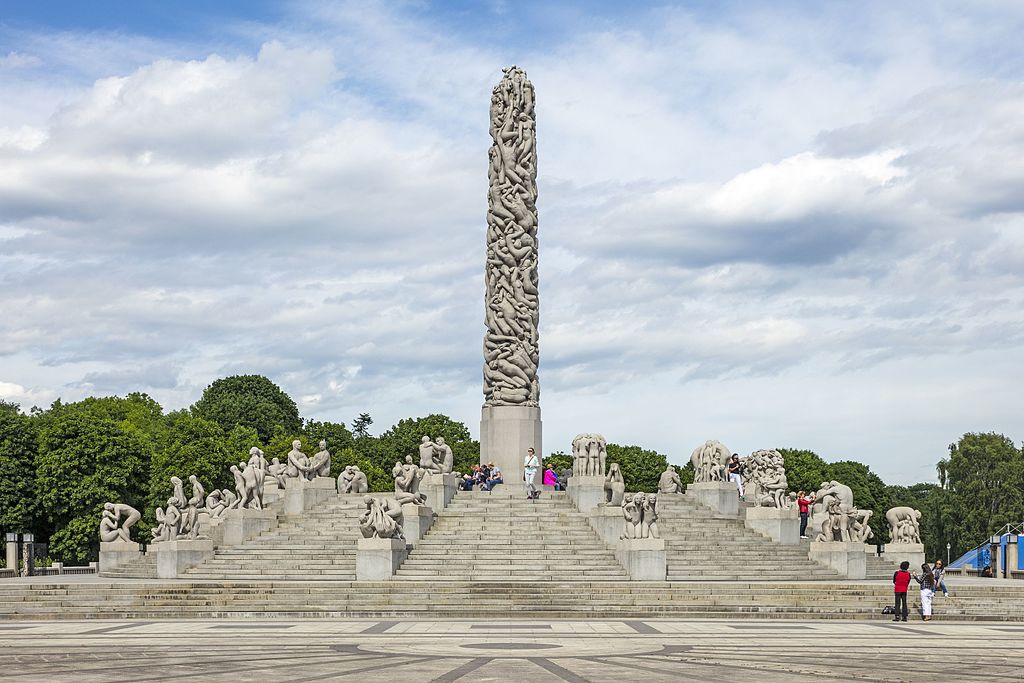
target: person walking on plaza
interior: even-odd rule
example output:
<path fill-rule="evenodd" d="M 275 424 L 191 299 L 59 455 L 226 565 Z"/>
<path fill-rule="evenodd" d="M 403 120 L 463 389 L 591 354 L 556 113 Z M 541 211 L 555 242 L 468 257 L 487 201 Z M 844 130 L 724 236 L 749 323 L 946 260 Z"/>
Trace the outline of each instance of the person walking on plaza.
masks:
<path fill-rule="evenodd" d="M 742 474 L 743 468 L 738 456 L 739 455 L 733 455 L 728 465 L 728 480 L 736 485 L 739 492 L 740 497 L 745 500 L 745 492 L 742 480 Z"/>
<path fill-rule="evenodd" d="M 944 581 L 944 575 L 945 569 L 943 560 L 940 558 L 934 562 L 932 571 L 934 578 L 934 582 L 936 590 L 941 590 L 943 594 L 944 598 L 948 598 L 949 594 Z"/>
<path fill-rule="evenodd" d="M 893 621 L 897 622 L 902 621 L 906 623 L 909 611 L 907 599 L 908 587 L 912 578 L 909 569 L 910 563 L 904 560 L 900 565 L 899 570 L 894 573 L 893 579 L 895 598 L 894 613 L 894 617 Z"/>
<path fill-rule="evenodd" d="M 808 522 L 810 506 L 814 504 L 815 500 L 815 495 L 811 494 L 810 498 L 804 498 L 805 492 L 801 490 L 797 495 L 797 504 L 799 509 L 800 521 L 800 539 L 807 539 L 806 530 Z"/>
<path fill-rule="evenodd" d="M 535 482 L 537 471 L 541 464 L 539 459 L 535 453 L 535 448 L 528 448 L 527 454 L 524 460 L 524 478 L 526 491 L 528 499 L 536 500 L 539 494 L 536 488 Z"/>
<path fill-rule="evenodd" d="M 932 599 L 934 594 L 935 584 L 935 579 L 930 566 L 926 563 L 921 565 L 921 575 L 914 574 L 913 577 L 921 586 L 920 591 L 923 621 L 930 621 L 932 613 Z"/>

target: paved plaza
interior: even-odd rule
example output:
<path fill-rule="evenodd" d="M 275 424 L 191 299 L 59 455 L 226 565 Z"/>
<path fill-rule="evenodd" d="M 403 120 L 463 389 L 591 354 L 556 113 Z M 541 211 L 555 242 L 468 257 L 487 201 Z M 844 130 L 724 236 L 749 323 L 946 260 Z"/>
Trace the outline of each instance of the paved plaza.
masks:
<path fill-rule="evenodd" d="M 696 621 L 692 620 L 538 621 L 496 619 L 488 621 L 254 620 L 5 622 L 0 625 L 0 665 L 7 681 L 164 681 L 190 679 L 209 681 L 325 681 L 337 680 L 425 682 L 486 681 L 554 682 L 689 681 L 805 681 L 838 680 L 885 681 L 967 680 L 982 674 L 988 680 L 1021 680 L 1020 662 L 1024 654 L 1024 625 L 1004 623 L 987 624 L 844 621 Z"/>

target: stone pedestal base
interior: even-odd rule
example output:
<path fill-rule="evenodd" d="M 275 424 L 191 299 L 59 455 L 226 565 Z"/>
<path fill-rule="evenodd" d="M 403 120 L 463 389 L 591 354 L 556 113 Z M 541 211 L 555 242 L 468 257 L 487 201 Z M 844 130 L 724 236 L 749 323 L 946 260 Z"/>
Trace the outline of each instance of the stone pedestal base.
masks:
<path fill-rule="evenodd" d="M 356 563 L 356 580 L 361 581 L 378 581 L 390 579 L 401 564 L 406 558 L 408 551 L 405 539 L 360 538 L 357 542 Z"/>
<path fill-rule="evenodd" d="M 459 481 L 457 476 L 451 473 L 445 474 L 431 473 L 426 475 L 420 483 L 420 490 L 426 497 L 426 504 L 433 510 L 439 511 L 445 508 L 455 495 Z"/>
<path fill-rule="evenodd" d="M 664 539 L 622 539 L 617 542 L 616 551 L 616 557 L 629 574 L 632 580 L 643 581 L 665 581 L 667 574 L 667 558 Z"/>
<path fill-rule="evenodd" d="M 275 502 L 284 498 L 284 490 L 280 489 L 276 479 L 270 478 L 264 480 L 262 491 L 262 500 L 264 507 L 268 507 Z"/>
<path fill-rule="evenodd" d="M 415 546 L 418 542 L 427 532 L 432 524 L 434 518 L 434 514 L 432 508 L 426 505 L 404 504 L 402 510 L 404 520 L 402 526 L 403 532 L 409 545 Z"/>
<path fill-rule="evenodd" d="M 163 579 L 179 578 L 186 569 L 200 564 L 214 555 L 213 541 L 208 539 L 202 540 L 177 540 L 154 543 L 149 546 L 148 552 L 155 555 L 156 561 L 157 577 Z"/>
<path fill-rule="evenodd" d="M 810 544 L 809 555 L 810 559 L 834 569 L 844 576 L 851 579 L 864 579 L 866 575 L 866 556 L 863 543 L 857 542 L 821 542 L 815 541 Z"/>
<path fill-rule="evenodd" d="M 909 561 L 911 571 L 920 572 L 921 565 L 926 561 L 924 545 L 920 544 L 896 543 L 889 543 L 885 545 L 884 558 L 893 564 L 894 571 L 902 561 Z M 874 550 L 874 545 L 868 547 Z"/>
<path fill-rule="evenodd" d="M 99 554 L 99 574 L 102 575 L 106 572 L 116 568 L 141 557 L 143 554 L 138 543 L 121 541 L 114 542 L 101 542 Z"/>
<path fill-rule="evenodd" d="M 739 493 L 735 484 L 728 482 L 707 482 L 703 483 L 690 483 L 686 489 L 686 495 L 691 496 L 703 505 L 710 508 L 720 514 L 730 516 L 737 516 L 739 512 Z"/>
<path fill-rule="evenodd" d="M 601 504 L 605 502 L 604 484 L 605 476 L 574 476 L 568 479 L 566 491 L 568 497 L 579 511 L 586 515 L 590 514 Z"/>
<path fill-rule="evenodd" d="M 799 545 L 799 513 L 796 507 L 784 509 L 769 507 L 753 507 L 745 509 L 745 526 L 762 534 L 783 545 Z"/>
<path fill-rule="evenodd" d="M 222 531 L 222 546 L 235 546 L 277 526 L 277 513 L 271 510 L 235 509 L 225 511 L 221 517 L 221 522 L 218 526 Z"/>
<path fill-rule="evenodd" d="M 504 483 L 513 486 L 524 483 L 524 460 L 530 447 L 534 448 L 539 462 L 543 461 L 541 412 L 539 407 L 511 406 L 483 406 L 482 411 L 480 438 L 481 463 L 492 462 L 501 469 Z M 536 484 L 539 490 L 541 485 L 542 467 L 537 468 Z"/>
<path fill-rule="evenodd" d="M 284 492 L 285 514 L 289 516 L 299 516 L 306 510 L 314 506 L 318 503 L 329 499 L 337 495 L 336 481 L 329 477 L 318 477 L 309 481 L 297 477 L 287 479 Z"/>
<path fill-rule="evenodd" d="M 620 506 L 608 506 L 602 503 L 592 510 L 587 517 L 590 524 L 600 538 L 607 544 L 613 547 L 617 545 L 624 530 L 625 521 Z"/>
<path fill-rule="evenodd" d="M 5 549 L 6 568 L 10 569 L 19 570 L 18 554 L 18 541 L 7 541 Z"/>
<path fill-rule="evenodd" d="M 224 540 L 224 516 L 210 517 L 208 513 L 203 513 L 200 518 L 201 522 L 201 533 L 213 541 L 216 548 L 224 544 Z M 222 515 L 229 511 L 223 510 Z"/>

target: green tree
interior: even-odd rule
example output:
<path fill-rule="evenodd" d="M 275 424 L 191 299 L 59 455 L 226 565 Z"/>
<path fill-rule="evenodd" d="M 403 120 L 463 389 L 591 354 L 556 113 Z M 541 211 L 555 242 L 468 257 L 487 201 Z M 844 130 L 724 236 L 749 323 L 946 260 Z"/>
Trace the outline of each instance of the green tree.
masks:
<path fill-rule="evenodd" d="M 958 555 L 976 546 L 1009 523 L 1019 523 L 1024 516 L 1024 454 L 1005 435 L 993 433 L 966 433 L 957 443 L 949 445 L 949 457 L 939 462 L 938 469 L 944 479 L 946 495 L 941 497 L 940 522 L 952 547 L 953 555 Z"/>
<path fill-rule="evenodd" d="M 186 495 L 191 495 L 187 477 L 193 474 L 208 492 L 214 489 L 234 488 L 234 480 L 229 467 L 249 458 L 246 452 L 232 452 L 222 429 L 218 424 L 193 415 L 186 411 L 177 411 L 167 416 L 168 427 L 166 439 L 158 450 L 151 465 L 148 512 L 165 504 L 173 491 L 170 476 L 178 476 L 185 483 Z"/>
<path fill-rule="evenodd" d="M 38 452 L 38 435 L 36 421 L 31 417 L 21 414 L 16 404 L 0 401 L 0 530 L 17 532 L 22 530 L 37 531 L 38 503 L 35 492 L 35 462 Z"/>
<path fill-rule="evenodd" d="M 639 446 L 622 446 L 617 444 L 609 443 L 607 447 L 607 464 L 617 463 L 622 471 L 627 491 L 644 491 L 651 492 L 656 491 L 660 476 L 666 469 L 668 465 L 667 457 L 655 451 L 644 449 Z"/>
<path fill-rule="evenodd" d="M 323 422 L 310 420 L 306 422 L 303 433 L 314 444 L 319 444 L 319 440 L 326 440 L 329 452 L 335 453 L 353 446 L 354 442 L 353 435 L 343 423 Z"/>
<path fill-rule="evenodd" d="M 830 480 L 828 464 L 819 456 L 812 451 L 800 449 L 779 448 L 778 451 L 783 455 L 789 489 L 796 492 L 802 490 L 808 493 L 817 491 L 821 483 Z"/>
<path fill-rule="evenodd" d="M 249 452 L 252 447 L 258 447 L 262 448 L 263 444 L 257 431 L 251 427 L 241 425 L 237 425 L 225 435 L 225 445 L 229 453 L 236 463 L 249 457 Z"/>
<path fill-rule="evenodd" d="M 259 375 L 239 375 L 216 380 L 204 390 L 202 397 L 191 408 L 193 415 L 219 424 L 226 434 L 237 425 L 249 426 L 257 431 L 262 441 L 266 442 L 274 436 L 276 427 L 288 433 L 299 433 L 302 425 L 295 402 L 275 384 L 267 378 Z"/>
<path fill-rule="evenodd" d="M 352 434 L 355 439 L 362 439 L 370 437 L 369 431 L 369 427 L 373 424 L 373 420 L 369 413 L 362 413 L 353 421 L 352 428 Z"/>
<path fill-rule="evenodd" d="M 921 483 L 908 486 L 888 486 L 889 507 L 905 506 L 922 511 L 921 526 L 921 535 L 928 561 L 938 558 L 946 559 L 945 545 L 947 534 L 942 522 L 941 510 L 946 492 L 940 486 L 930 483 Z"/>
<path fill-rule="evenodd" d="M 544 460 L 544 465 L 553 467 L 556 473 L 560 474 L 563 470 L 567 469 L 571 470 L 573 465 L 572 456 L 561 451 L 557 451 L 549 454 Z"/>
<path fill-rule="evenodd" d="M 146 445 L 135 431 L 122 428 L 117 422 L 107 418 L 97 418 L 82 411 L 71 409 L 54 416 L 41 432 L 40 447 L 36 462 L 36 483 L 39 501 L 56 530 L 50 537 L 50 557 L 70 562 L 84 563 L 96 559 L 98 551 L 98 526 L 103 504 L 107 502 L 124 502 L 141 510 L 146 497 Z"/>
<path fill-rule="evenodd" d="M 465 425 L 441 414 L 432 414 L 425 417 L 403 419 L 376 438 L 377 443 L 371 447 L 362 440 L 357 440 L 357 451 L 367 459 L 372 461 L 389 473 L 395 461 L 403 460 L 408 455 L 419 461 L 419 446 L 424 435 L 436 439 L 441 436 L 452 449 L 455 463 L 453 469 L 465 472 L 470 464 L 479 463 L 479 443 L 472 440 L 469 430 Z"/>
<path fill-rule="evenodd" d="M 886 543 L 889 539 L 888 525 L 884 517 L 885 513 L 892 505 L 887 488 L 883 481 L 864 464 L 852 461 L 839 461 L 828 465 L 829 480 L 836 480 L 850 487 L 854 495 L 854 505 L 860 509 L 870 509 L 873 513 L 869 523 L 874 535 L 873 541 L 877 543 Z"/>

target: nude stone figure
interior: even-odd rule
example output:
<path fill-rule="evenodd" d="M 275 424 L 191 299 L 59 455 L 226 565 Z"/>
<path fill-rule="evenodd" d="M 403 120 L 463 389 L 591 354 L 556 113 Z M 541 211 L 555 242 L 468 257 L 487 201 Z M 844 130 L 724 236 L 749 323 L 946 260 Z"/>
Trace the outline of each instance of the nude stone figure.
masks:
<path fill-rule="evenodd" d="M 131 529 L 141 518 L 141 513 L 133 507 L 126 504 L 108 502 L 104 504 L 100 525 L 100 541 L 105 542 L 131 542 L 130 533 Z"/>
<path fill-rule="evenodd" d="M 327 448 L 326 440 L 320 440 L 319 445 L 320 450 L 310 459 L 309 466 L 309 471 L 314 475 L 310 478 L 321 477 L 330 477 L 331 461 L 331 455 Z"/>
<path fill-rule="evenodd" d="M 290 478 L 301 478 L 305 480 L 310 480 L 315 477 L 315 473 L 312 473 L 309 466 L 309 459 L 301 450 L 301 441 L 295 439 L 292 443 L 292 450 L 288 453 L 287 462 L 286 476 Z"/>
<path fill-rule="evenodd" d="M 609 468 L 604 484 L 605 498 L 606 505 L 613 506 L 622 506 L 625 490 L 625 483 L 618 463 L 612 463 Z"/>
<path fill-rule="evenodd" d="M 658 493 L 663 495 L 666 494 L 675 494 L 683 492 L 683 486 L 680 478 L 674 466 L 669 464 L 664 472 L 660 476 L 658 486 Z"/>

